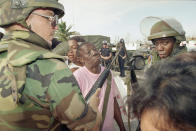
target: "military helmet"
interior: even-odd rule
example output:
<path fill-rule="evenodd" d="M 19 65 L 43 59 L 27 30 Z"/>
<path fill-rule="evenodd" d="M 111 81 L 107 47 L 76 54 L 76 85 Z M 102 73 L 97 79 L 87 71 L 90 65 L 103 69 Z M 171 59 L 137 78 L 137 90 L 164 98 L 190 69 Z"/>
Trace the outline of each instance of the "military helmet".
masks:
<path fill-rule="evenodd" d="M 107 45 L 107 41 L 105 40 L 103 40 L 102 43 L 103 45 Z"/>
<path fill-rule="evenodd" d="M 25 21 L 26 19 L 33 10 L 40 8 L 50 8 L 54 9 L 54 12 L 60 17 L 62 17 L 64 14 L 64 8 L 62 4 L 58 3 L 58 0 L 1 0 L 0 5 L 0 27 L 8 25 L 15 23 L 19 23 L 23 25 L 27 24 L 26 23 Z"/>
<path fill-rule="evenodd" d="M 120 43 L 124 43 L 124 39 L 122 37 L 120 40 Z"/>
<path fill-rule="evenodd" d="M 148 40 L 152 40 L 160 38 L 171 37 L 175 37 L 179 42 L 187 40 L 185 38 L 185 32 L 182 26 L 176 19 L 167 17 L 167 18 L 150 17 L 146 17 L 141 23 L 141 30 L 143 34 L 145 34 L 148 39 Z M 149 33 L 146 33 L 147 32 Z"/>

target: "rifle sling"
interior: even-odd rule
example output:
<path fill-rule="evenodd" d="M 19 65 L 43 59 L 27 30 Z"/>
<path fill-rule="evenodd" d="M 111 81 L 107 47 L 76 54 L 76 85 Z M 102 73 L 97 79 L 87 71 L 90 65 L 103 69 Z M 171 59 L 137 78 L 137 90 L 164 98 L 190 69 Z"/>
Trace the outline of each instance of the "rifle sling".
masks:
<path fill-rule="evenodd" d="M 106 115 L 108 102 L 111 88 L 111 79 L 112 81 L 111 77 L 112 79 L 111 73 L 110 71 L 108 78 L 107 79 L 107 84 L 106 91 L 104 97 L 104 102 L 102 112 L 102 122 L 100 130 L 101 129 L 102 129 L 105 118 Z"/>

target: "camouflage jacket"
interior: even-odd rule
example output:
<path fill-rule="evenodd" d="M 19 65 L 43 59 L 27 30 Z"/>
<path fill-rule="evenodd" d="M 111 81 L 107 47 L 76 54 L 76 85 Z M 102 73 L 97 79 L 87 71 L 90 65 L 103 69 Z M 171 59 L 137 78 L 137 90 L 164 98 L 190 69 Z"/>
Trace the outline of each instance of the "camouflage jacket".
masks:
<path fill-rule="evenodd" d="M 85 102 L 79 89 L 76 81 L 71 72 L 61 60 L 61 57 L 49 51 L 50 49 L 47 42 L 37 35 L 35 33 L 23 31 L 14 31 L 6 34 L 0 43 L 0 91 L 1 95 L 0 98 L 0 130 L 3 131 L 11 131 L 9 130 L 20 131 L 57 130 L 57 128 L 60 123 L 65 124 L 72 130 L 89 130 L 95 124 L 96 114 Z M 5 73 L 4 73 L 6 69 L 7 71 L 6 75 L 10 77 L 4 77 Z"/>

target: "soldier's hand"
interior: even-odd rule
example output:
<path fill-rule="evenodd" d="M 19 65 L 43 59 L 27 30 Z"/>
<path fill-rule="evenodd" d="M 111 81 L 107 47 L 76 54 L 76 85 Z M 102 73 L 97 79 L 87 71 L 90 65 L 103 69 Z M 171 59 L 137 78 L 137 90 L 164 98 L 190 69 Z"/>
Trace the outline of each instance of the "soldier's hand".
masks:
<path fill-rule="evenodd" d="M 92 108 L 94 111 L 98 112 L 98 107 L 100 100 L 99 99 L 100 89 L 101 88 L 97 89 L 95 93 L 93 94 L 89 100 L 89 104 Z"/>

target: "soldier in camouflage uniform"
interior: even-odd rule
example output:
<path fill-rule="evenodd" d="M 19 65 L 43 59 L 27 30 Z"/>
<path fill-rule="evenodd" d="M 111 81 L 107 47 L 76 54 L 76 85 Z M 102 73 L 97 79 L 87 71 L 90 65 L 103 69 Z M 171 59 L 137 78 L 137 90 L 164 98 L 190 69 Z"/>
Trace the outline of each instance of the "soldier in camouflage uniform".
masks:
<path fill-rule="evenodd" d="M 64 124 L 71 130 L 91 130 L 96 123 L 98 125 L 100 121 L 99 114 L 97 107 L 99 103 L 98 98 L 98 91 L 91 99 L 89 104 L 85 103 L 76 81 L 72 74 L 65 64 L 61 61 L 62 57 L 51 52 L 50 53 L 51 42 L 55 29 L 58 20 L 57 16 L 62 17 L 64 14 L 64 7 L 56 0 L 1 0 L 0 5 L 0 27 L 4 28 L 6 32 L 0 43 L 0 123 L 0 131 L 18 131 L 57 130 L 58 125 Z"/>
<path fill-rule="evenodd" d="M 186 40 L 185 36 L 185 32 L 182 26 L 178 21 L 173 18 L 166 18 L 150 17 L 146 17 L 141 23 L 141 29 L 142 33 L 146 36 L 148 36 L 148 40 L 151 40 L 154 45 L 155 45 L 156 51 L 152 53 L 153 55 L 153 63 L 161 59 L 163 59 L 171 57 L 181 53 L 186 52 L 186 47 L 180 45 L 181 42 Z"/>

